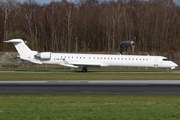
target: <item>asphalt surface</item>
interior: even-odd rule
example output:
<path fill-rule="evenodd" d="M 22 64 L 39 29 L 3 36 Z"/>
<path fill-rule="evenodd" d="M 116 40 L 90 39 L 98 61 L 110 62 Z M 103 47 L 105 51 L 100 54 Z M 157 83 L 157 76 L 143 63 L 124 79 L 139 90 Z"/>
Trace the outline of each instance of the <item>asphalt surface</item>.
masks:
<path fill-rule="evenodd" d="M 82 80 L 80 81 L 0 81 L 0 94 L 86 94 L 91 95 L 89 94 L 112 95 L 180 95 L 180 80 L 116 80 L 109 81 L 103 80 L 96 81 L 90 80 L 91 81 Z"/>

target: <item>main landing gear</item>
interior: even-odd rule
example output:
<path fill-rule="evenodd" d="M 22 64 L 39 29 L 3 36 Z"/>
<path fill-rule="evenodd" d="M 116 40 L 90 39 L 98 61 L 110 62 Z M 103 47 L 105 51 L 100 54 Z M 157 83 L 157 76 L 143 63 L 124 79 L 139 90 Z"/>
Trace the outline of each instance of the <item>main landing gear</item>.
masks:
<path fill-rule="evenodd" d="M 83 72 L 87 72 L 87 68 L 83 68 L 82 71 Z"/>

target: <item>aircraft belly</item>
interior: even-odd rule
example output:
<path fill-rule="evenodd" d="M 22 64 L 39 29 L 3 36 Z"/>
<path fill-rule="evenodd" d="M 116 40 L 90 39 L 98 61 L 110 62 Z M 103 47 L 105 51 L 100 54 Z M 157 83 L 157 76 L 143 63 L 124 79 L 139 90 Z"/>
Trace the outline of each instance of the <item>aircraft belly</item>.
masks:
<path fill-rule="evenodd" d="M 119 61 L 117 62 L 110 62 L 105 64 L 109 64 L 107 65 L 112 66 L 127 67 L 146 67 L 144 66 L 149 67 L 153 67 L 153 64 L 150 62 L 141 62 L 137 61 L 139 62 L 133 61 Z"/>

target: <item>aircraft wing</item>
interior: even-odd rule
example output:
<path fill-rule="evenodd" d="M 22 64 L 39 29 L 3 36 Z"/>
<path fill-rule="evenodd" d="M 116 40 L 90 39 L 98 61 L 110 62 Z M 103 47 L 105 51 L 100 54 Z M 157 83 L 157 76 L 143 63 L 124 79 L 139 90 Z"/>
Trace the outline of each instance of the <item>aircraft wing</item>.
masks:
<path fill-rule="evenodd" d="M 69 64 L 58 64 L 66 67 L 77 68 L 78 68 L 80 67 Z"/>
<path fill-rule="evenodd" d="M 105 66 L 97 63 L 71 63 L 76 66 L 82 67 L 86 66 L 87 67 L 100 67 Z"/>
<path fill-rule="evenodd" d="M 64 58 L 63 60 L 62 58 L 63 62 L 62 64 L 58 64 L 60 65 L 73 68 L 78 68 L 78 66 L 76 66 L 67 62 Z"/>
<path fill-rule="evenodd" d="M 81 67 L 108 67 L 110 65 L 98 63 L 70 63 L 73 65 Z"/>
<path fill-rule="evenodd" d="M 63 64 L 59 64 L 67 67 L 79 68 L 80 67 L 101 67 L 105 66 L 104 67 L 108 65 L 104 65 L 97 63 L 81 63 L 77 62 L 79 63 L 75 63 L 71 62 L 73 63 L 69 62 L 67 62 L 64 58 L 63 60 Z"/>
<path fill-rule="evenodd" d="M 35 61 L 31 60 L 30 62 L 32 62 L 38 64 L 42 64 L 42 62 Z"/>

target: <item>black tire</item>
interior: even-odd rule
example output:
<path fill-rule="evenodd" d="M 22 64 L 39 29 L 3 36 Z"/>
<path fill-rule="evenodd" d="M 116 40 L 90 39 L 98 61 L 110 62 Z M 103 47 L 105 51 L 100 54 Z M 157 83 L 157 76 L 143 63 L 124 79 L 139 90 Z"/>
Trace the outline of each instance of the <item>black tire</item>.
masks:
<path fill-rule="evenodd" d="M 83 72 L 87 72 L 87 68 L 83 68 L 82 71 Z"/>
<path fill-rule="evenodd" d="M 84 68 L 83 67 L 82 72 L 86 72 L 86 69 Z"/>

